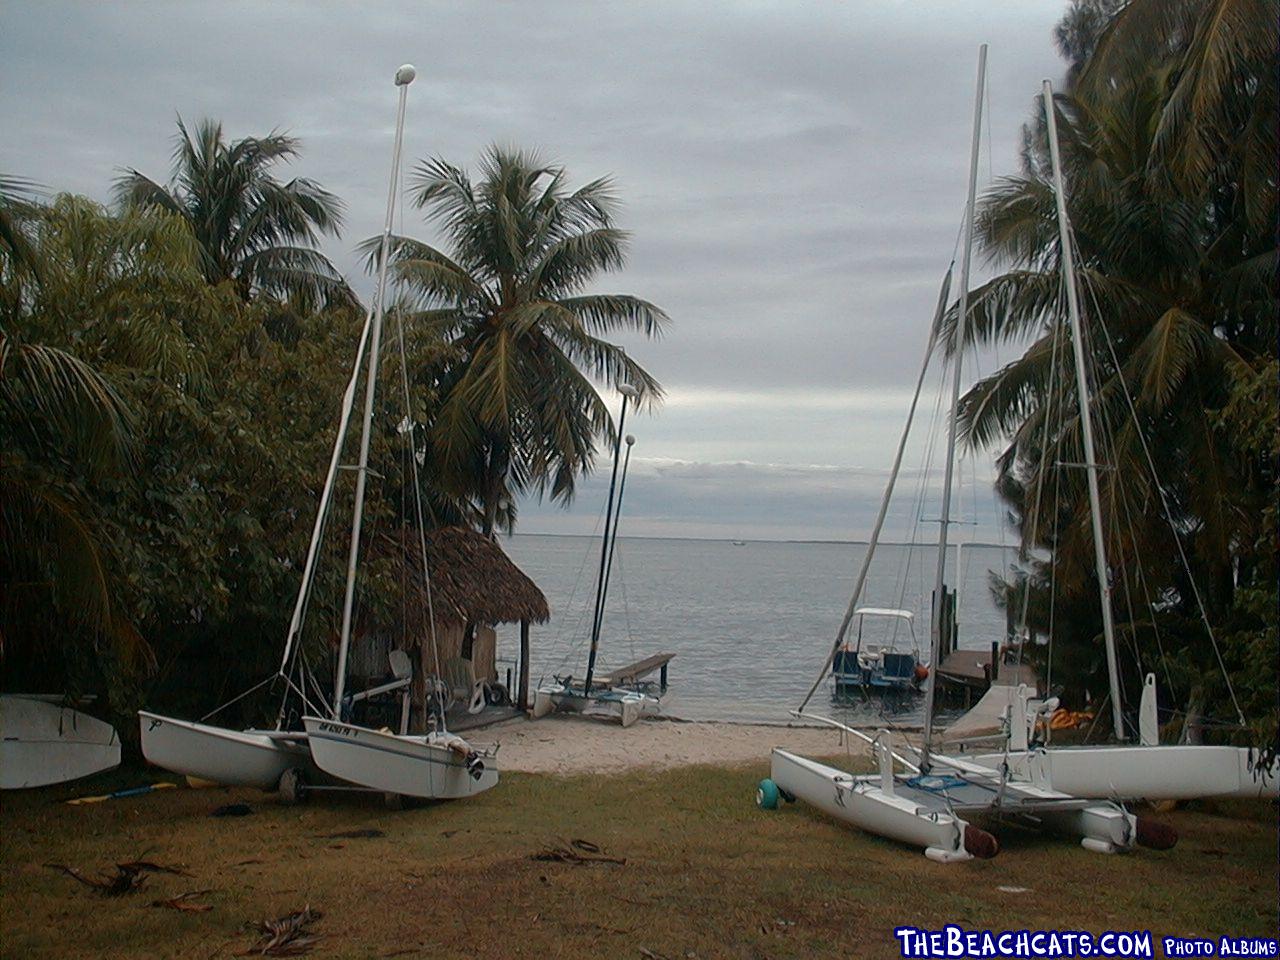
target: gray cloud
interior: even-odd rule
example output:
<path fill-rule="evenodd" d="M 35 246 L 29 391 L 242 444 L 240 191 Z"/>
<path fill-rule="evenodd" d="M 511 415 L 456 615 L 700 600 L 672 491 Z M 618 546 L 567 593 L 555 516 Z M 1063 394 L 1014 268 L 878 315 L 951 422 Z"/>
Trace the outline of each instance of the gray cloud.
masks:
<path fill-rule="evenodd" d="M 625 338 L 628 348 L 672 389 L 673 403 L 658 419 L 638 421 L 648 457 L 702 463 L 824 464 L 869 470 L 888 462 L 942 274 L 953 251 L 963 199 L 977 45 L 990 41 L 990 141 L 983 151 L 982 181 L 1015 170 L 1018 131 L 1042 77 L 1062 73 L 1049 36 L 1064 0 L 819 3 L 361 3 L 66 3 L 11 0 L 0 11 L 0 120 L 6 132 L 0 169 L 105 200 L 116 168 L 129 164 L 159 178 L 168 171 L 174 115 L 220 117 L 232 137 L 285 127 L 304 140 L 297 172 L 317 179 L 349 201 L 347 232 L 327 252 L 367 290 L 351 247 L 380 228 L 394 109 L 393 70 L 406 60 L 420 68 L 409 106 L 406 155 L 471 162 L 490 141 L 525 144 L 565 163 L 578 180 L 611 172 L 625 201 L 623 222 L 634 234 L 630 267 L 601 286 L 648 296 L 671 312 L 676 325 L 660 344 Z M 708 525 L 751 526 L 758 500 L 689 493 L 680 501 L 705 510 Z M 408 210 L 403 229 L 430 240 L 435 233 Z M 760 471 L 746 471 L 739 485 L 770 482 Z"/>

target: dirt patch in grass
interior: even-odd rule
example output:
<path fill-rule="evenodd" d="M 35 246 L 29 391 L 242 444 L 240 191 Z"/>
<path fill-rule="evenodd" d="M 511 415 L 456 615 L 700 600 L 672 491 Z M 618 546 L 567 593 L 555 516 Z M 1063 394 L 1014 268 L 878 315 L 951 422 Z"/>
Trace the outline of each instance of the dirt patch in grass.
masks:
<path fill-rule="evenodd" d="M 1154 935 L 1275 935 L 1278 832 L 1274 804 L 1203 805 L 1162 815 L 1182 836 L 1175 850 L 1110 857 L 1088 853 L 1075 844 L 1015 830 L 1002 831 L 1002 852 L 995 860 L 943 866 L 910 849 L 848 829 L 799 804 L 766 814 L 753 805 L 754 784 L 767 771 L 764 763 L 749 768 L 695 767 L 601 778 L 505 774 L 498 788 L 472 800 L 390 812 L 374 797 L 317 798 L 305 807 L 287 807 L 256 791 L 179 789 L 76 808 L 57 802 L 67 789 L 4 797 L 0 841 L 0 949 L 5 957 L 231 957 L 259 938 L 248 926 L 310 907 L 323 914 L 310 931 L 321 936 L 309 957 L 574 957 L 600 951 L 617 958 L 808 957 L 897 957 L 894 926 L 956 923 L 972 928 L 1150 929 Z M 153 873 L 136 892 L 111 899 L 42 864 L 53 862 L 100 874 L 145 855 L 146 860 L 182 867 L 193 876 Z M 585 840 L 610 858 L 581 863 L 533 859 L 548 848 L 582 849 L 572 841 Z M 194 889 L 212 910 L 196 912 L 151 906 Z M 213 808 L 247 802 L 254 813 L 235 818 L 210 818 Z"/>

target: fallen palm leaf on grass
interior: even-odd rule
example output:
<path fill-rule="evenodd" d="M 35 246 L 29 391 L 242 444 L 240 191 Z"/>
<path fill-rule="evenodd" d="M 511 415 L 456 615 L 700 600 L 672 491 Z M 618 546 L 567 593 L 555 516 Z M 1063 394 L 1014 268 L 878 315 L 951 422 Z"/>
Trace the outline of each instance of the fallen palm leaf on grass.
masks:
<path fill-rule="evenodd" d="M 531 855 L 530 859 L 537 861 L 550 862 L 575 863 L 579 864 L 598 862 L 625 865 L 626 859 L 605 855 L 600 846 L 590 841 L 579 839 L 575 839 L 567 843 L 562 840 L 559 846 L 549 846 L 538 852 Z"/>
<path fill-rule="evenodd" d="M 200 890 L 187 892 L 171 898 L 156 900 L 150 906 L 174 909 L 183 912 L 206 912 L 213 909 L 212 905 L 194 902 L 199 898 L 209 894 L 213 890 Z"/>
<path fill-rule="evenodd" d="M 261 936 L 258 942 L 238 955 L 243 956 L 257 955 L 270 956 L 294 956 L 306 953 L 321 939 L 321 935 L 311 933 L 305 928 L 322 917 L 322 912 L 311 909 L 308 904 L 303 909 L 280 918 L 261 921 L 256 927 Z"/>
<path fill-rule="evenodd" d="M 117 864 L 117 868 L 121 871 L 166 873 L 189 878 L 194 875 L 179 866 L 168 866 L 144 860 L 136 860 L 131 862 Z"/>
<path fill-rule="evenodd" d="M 120 896 L 131 892 L 141 886 L 145 880 L 145 874 L 152 872 L 161 872 L 190 877 L 189 873 L 177 867 L 169 867 L 148 861 L 137 860 L 116 864 L 116 872 L 114 876 L 98 877 L 90 877 L 75 868 L 64 864 L 46 863 L 45 867 L 64 873 L 80 882 L 97 890 L 106 896 Z"/>
<path fill-rule="evenodd" d="M 129 871 L 117 868 L 117 875 L 109 877 L 96 878 L 87 876 L 75 868 L 64 864 L 46 863 L 45 867 L 64 873 L 80 882 L 97 890 L 105 896 L 114 897 L 129 893 L 141 886 L 146 876 L 140 871 Z"/>

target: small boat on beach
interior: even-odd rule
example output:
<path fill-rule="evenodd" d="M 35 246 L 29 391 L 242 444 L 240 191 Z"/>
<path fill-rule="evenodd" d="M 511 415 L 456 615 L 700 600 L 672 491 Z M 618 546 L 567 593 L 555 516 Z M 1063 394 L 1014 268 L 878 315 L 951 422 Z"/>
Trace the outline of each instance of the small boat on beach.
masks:
<path fill-rule="evenodd" d="M 377 263 L 377 285 L 371 313 L 372 323 L 342 619 L 332 705 L 327 717 L 313 712 L 302 717 L 314 765 L 340 783 L 311 786 L 290 779 L 287 791 L 300 798 L 312 790 L 381 792 L 389 798 L 460 799 L 497 786 L 498 772 L 493 760 L 496 749 L 481 751 L 446 729 L 443 709 L 436 714 L 437 729 L 424 735 L 408 735 L 409 706 L 408 687 L 412 679 L 410 663 L 402 651 L 392 651 L 393 681 L 347 699 L 345 695 L 347 664 L 351 644 L 357 569 L 359 562 L 375 398 L 377 392 L 382 326 L 385 311 L 386 285 L 408 89 L 416 76 L 415 67 L 405 64 L 398 69 L 394 78 L 399 94 L 389 193 Z M 403 691 L 400 733 L 350 723 L 349 708 L 357 698 L 399 689 Z M 431 646 L 438 651 L 435 614 L 429 599 L 431 574 L 427 554 L 418 457 L 408 457 L 417 531 L 417 548 L 428 598 L 427 624 Z M 402 328 L 397 339 L 401 369 L 407 364 Z M 410 423 L 407 381 L 403 386 L 405 423 Z"/>
<path fill-rule="evenodd" d="M 0 789 L 24 789 L 66 782 L 116 767 L 120 762 L 120 740 L 115 728 L 108 723 L 76 709 L 61 695 L 0 694 Z"/>
<path fill-rule="evenodd" d="M 558 675 L 540 685 L 535 693 L 531 713 L 536 720 L 557 710 L 617 718 L 623 727 L 629 727 L 641 718 L 658 714 L 660 710 L 659 696 L 667 689 L 667 664 L 676 654 L 664 652 L 606 674 L 596 675 L 596 664 L 628 469 L 635 438 L 631 435 L 625 436 L 626 452 L 619 483 L 619 458 L 628 403 L 640 394 L 632 385 L 623 384 L 618 388 L 623 397 L 617 439 L 614 446 L 612 475 L 607 502 L 590 642 L 585 678 L 580 680 L 570 675 Z M 661 670 L 661 682 L 656 696 L 651 685 L 642 685 L 645 675 Z M 616 513 L 614 498 L 617 489 Z"/>
<path fill-rule="evenodd" d="M 390 650 L 391 679 L 368 690 L 347 694 L 347 671 L 354 621 L 354 606 L 381 347 L 391 235 L 399 178 L 407 90 L 417 72 L 406 64 L 394 74 L 399 94 L 389 193 L 377 262 L 377 287 L 366 317 L 343 400 L 340 421 L 278 672 L 231 702 L 270 684 L 282 688 L 276 728 L 238 730 L 206 722 L 224 706 L 197 722 L 175 719 L 149 711 L 139 711 L 143 754 L 149 761 L 172 771 L 222 784 L 277 789 L 286 801 L 302 800 L 312 791 L 361 791 L 435 799 L 462 798 L 494 786 L 498 779 L 493 750 L 479 750 L 444 728 L 444 710 L 440 711 L 437 729 L 421 737 L 407 734 L 413 666 L 404 651 Z M 354 409 L 357 386 L 367 359 L 364 398 L 340 636 L 331 698 L 315 679 L 305 660 L 301 635 L 314 583 L 320 545 L 331 510 L 342 455 Z M 355 703 L 383 694 L 400 694 L 400 733 L 363 727 L 349 721 Z M 417 456 L 409 457 L 421 574 L 431 594 Z M 302 729 L 284 729 L 290 703 L 301 716 Z M 432 646 L 436 644 L 434 612 L 427 616 Z M 398 340 L 402 367 L 405 361 L 402 335 Z"/>

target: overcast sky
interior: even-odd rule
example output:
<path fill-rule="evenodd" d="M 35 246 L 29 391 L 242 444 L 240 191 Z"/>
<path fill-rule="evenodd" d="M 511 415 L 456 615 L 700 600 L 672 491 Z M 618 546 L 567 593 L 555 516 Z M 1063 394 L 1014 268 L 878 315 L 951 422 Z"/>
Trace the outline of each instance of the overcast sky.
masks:
<path fill-rule="evenodd" d="M 623 530 L 638 535 L 858 539 L 866 536 L 910 395 L 941 278 L 952 255 L 963 206 L 978 44 L 989 42 L 989 103 L 979 183 L 1016 170 L 1018 134 L 1042 79 L 1063 74 L 1050 36 L 1065 0 L 729 3 L 68 3 L 7 1 L 0 8 L 0 171 L 105 200 L 119 167 L 133 166 L 160 180 L 168 176 L 175 116 L 220 118 L 231 138 L 282 128 L 301 138 L 304 152 L 292 171 L 317 180 L 348 202 L 345 234 L 325 250 L 366 291 L 351 247 L 380 230 L 394 119 L 393 72 L 401 62 L 416 63 L 405 140 L 409 165 L 434 154 L 468 165 L 492 141 L 531 147 L 566 166 L 575 182 L 611 173 L 625 202 L 620 223 L 633 233 L 629 266 L 599 287 L 646 297 L 669 311 L 674 323 L 663 342 L 624 341 L 669 391 L 663 410 L 628 424 L 638 438 Z M 569 512 L 527 504 L 522 531 L 590 532 L 602 507 L 604 463 Z M 988 455 L 964 467 L 966 515 L 985 539 L 1000 539 Z M 906 536 L 922 513 L 910 505 L 922 471 L 923 440 L 914 450 L 889 533 Z M 409 212 L 404 231 L 431 240 L 434 231 Z"/>

